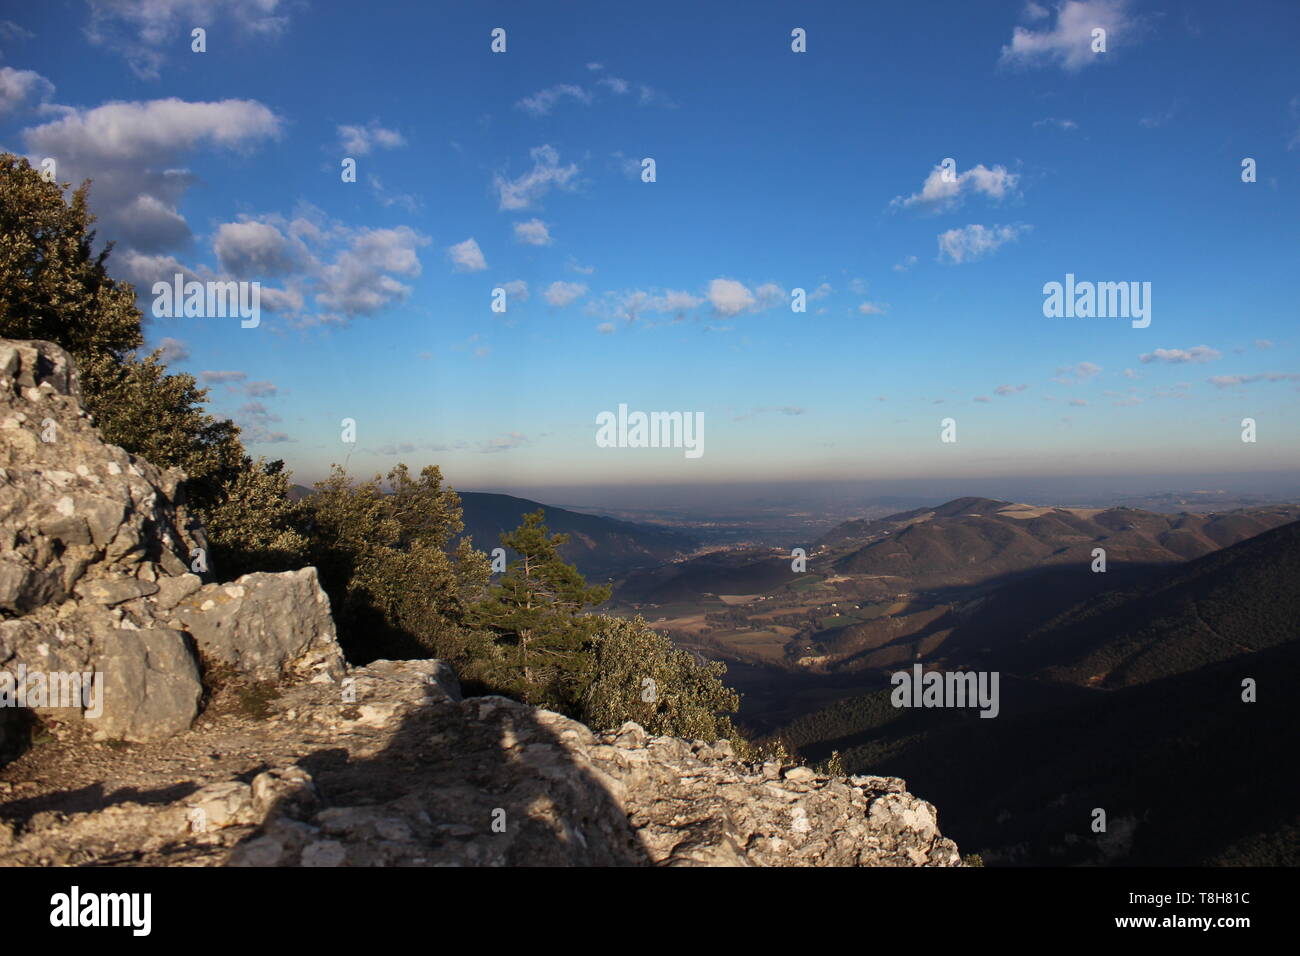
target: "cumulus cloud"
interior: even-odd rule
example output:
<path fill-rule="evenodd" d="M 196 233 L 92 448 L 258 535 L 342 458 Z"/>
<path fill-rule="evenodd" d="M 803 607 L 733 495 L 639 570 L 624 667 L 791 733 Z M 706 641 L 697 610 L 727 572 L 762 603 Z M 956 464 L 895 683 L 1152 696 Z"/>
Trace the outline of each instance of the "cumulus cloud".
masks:
<path fill-rule="evenodd" d="M 1032 228 L 1026 225 L 996 225 L 989 227 L 978 224 L 971 224 L 961 228 L 950 229 L 937 237 L 941 261 L 945 258 L 956 264 L 976 260 L 992 253 L 1003 245 L 1016 239 Z"/>
<path fill-rule="evenodd" d="M 863 302 L 857 308 L 858 313 L 862 315 L 867 315 L 884 314 L 887 308 L 881 304 L 870 302 Z"/>
<path fill-rule="evenodd" d="M 549 145 L 543 145 L 530 150 L 530 157 L 534 164 L 531 170 L 514 179 L 508 179 L 498 174 L 494 179 L 494 185 L 498 192 L 500 208 L 504 210 L 525 209 L 541 199 L 551 188 L 570 189 L 575 188 L 578 169 L 576 164 L 560 165 L 558 151 Z"/>
<path fill-rule="evenodd" d="M 102 46 L 124 56 L 133 72 L 141 79 L 158 79 L 166 58 L 164 50 L 189 49 L 189 32 L 195 25 L 210 29 L 218 23 L 232 22 L 246 36 L 273 38 L 283 33 L 289 24 L 288 3 L 277 0 L 90 0 L 91 17 L 84 34 L 92 44 Z"/>
<path fill-rule="evenodd" d="M 925 179 L 920 192 L 907 197 L 897 196 L 891 202 L 891 206 L 897 208 L 918 207 L 933 211 L 952 209 L 960 205 L 966 196 L 973 194 L 981 194 L 991 199 L 999 201 L 1014 193 L 1020 177 L 999 164 L 990 169 L 980 164 L 948 179 L 942 166 L 936 165 Z"/>
<path fill-rule="evenodd" d="M 502 288 L 505 290 L 508 300 L 523 302 L 529 298 L 529 287 L 526 281 L 522 280 L 512 280 L 502 284 Z"/>
<path fill-rule="evenodd" d="M 514 233 L 517 241 L 530 245 L 543 246 L 550 245 L 553 241 L 546 224 L 539 219 L 535 218 L 524 222 L 514 223 Z"/>
<path fill-rule="evenodd" d="M 1008 384 L 998 385 L 994 390 L 995 394 L 1001 396 L 1011 395 L 1028 389 L 1028 385 L 1022 384 L 1015 386 Z"/>
<path fill-rule="evenodd" d="M 297 266 L 297 253 L 294 244 L 275 225 L 265 222 L 248 220 L 232 223 L 224 223 L 219 226 L 214 239 L 214 249 L 222 269 L 238 279 L 283 275 L 293 272 Z"/>
<path fill-rule="evenodd" d="M 914 255 L 909 255 L 901 262 L 896 264 L 892 267 L 894 272 L 906 272 L 918 262 L 918 257 Z"/>
<path fill-rule="evenodd" d="M 448 252 L 457 272 L 474 272 L 486 270 L 487 266 L 484 256 L 474 237 L 470 237 L 464 241 L 449 247 Z"/>
<path fill-rule="evenodd" d="M 337 129 L 342 150 L 350 156 L 366 155 L 376 148 L 383 149 L 391 149 L 406 145 L 406 141 L 399 131 L 385 128 L 373 121 L 363 126 L 355 125 L 340 125 Z"/>
<path fill-rule="evenodd" d="M 546 301 L 553 307 L 565 307 L 584 295 L 588 290 L 586 285 L 581 283 L 571 283 L 563 281 L 555 281 L 548 286 L 543 295 Z"/>
<path fill-rule="evenodd" d="M 53 84 L 38 73 L 30 70 L 19 70 L 9 67 L 0 67 L 0 119 L 29 105 L 37 105 L 46 101 L 53 95 L 55 88 Z"/>
<path fill-rule="evenodd" d="M 294 218 L 273 214 L 242 218 L 239 222 L 220 224 L 215 231 L 212 247 L 219 269 L 185 266 L 174 257 L 128 251 L 122 259 L 125 275 L 141 290 L 148 290 L 155 281 L 171 282 L 177 272 L 188 281 L 260 280 L 262 312 L 283 315 L 292 324 L 300 327 L 323 323 L 343 324 L 356 317 L 372 315 L 406 300 L 412 288 L 398 279 L 418 277 L 422 272 L 418 248 L 429 244 L 429 238 L 406 226 L 379 229 L 346 227 L 305 203 Z M 279 279 L 281 286 L 267 283 L 271 278 Z"/>
<path fill-rule="evenodd" d="M 1145 364 L 1156 362 L 1171 364 L 1203 363 L 1215 360 L 1221 357 L 1221 353 L 1217 350 L 1204 345 L 1200 345 L 1189 349 L 1157 349 L 1150 353 L 1143 354 L 1139 356 L 1141 362 Z"/>
<path fill-rule="evenodd" d="M 1112 50 L 1117 39 L 1126 39 L 1138 25 L 1128 12 L 1128 0 L 1067 0 L 1057 8 L 1055 20 L 1037 29 L 1020 26 L 1014 28 L 1011 42 L 1002 48 L 1000 61 L 1003 65 L 1034 66 L 1054 63 L 1069 71 L 1076 71 L 1089 64 L 1104 60 L 1107 54 L 1097 54 L 1092 51 L 1093 29 L 1105 28 L 1107 51 Z M 1030 17 L 1038 21 L 1046 17 Z"/>
<path fill-rule="evenodd" d="M 707 297 L 716 313 L 725 317 L 731 317 L 752 309 L 756 306 L 757 300 L 752 292 L 743 284 L 734 280 L 723 278 L 716 278 L 709 283 Z"/>
<path fill-rule="evenodd" d="M 331 262 L 320 268 L 310 277 L 316 288 L 316 303 L 327 311 L 314 321 L 345 321 L 349 318 L 373 314 L 385 308 L 405 301 L 412 289 L 393 277 L 415 278 L 422 272 L 417 249 L 429 243 L 430 239 L 405 226 L 392 228 L 358 230 L 351 235 L 348 246 Z"/>
<path fill-rule="evenodd" d="M 89 110 L 69 109 L 58 119 L 23 131 L 25 146 L 33 155 L 57 157 L 59 179 L 66 181 L 94 180 L 90 203 L 99 216 L 101 238 L 118 240 L 124 247 L 154 254 L 185 243 L 192 233 L 178 210 L 179 203 L 196 178 L 183 167 L 182 157 L 201 148 L 221 148 L 239 152 L 279 135 L 282 120 L 262 103 L 249 100 L 190 102 L 172 98 L 142 102 L 113 102 Z"/>

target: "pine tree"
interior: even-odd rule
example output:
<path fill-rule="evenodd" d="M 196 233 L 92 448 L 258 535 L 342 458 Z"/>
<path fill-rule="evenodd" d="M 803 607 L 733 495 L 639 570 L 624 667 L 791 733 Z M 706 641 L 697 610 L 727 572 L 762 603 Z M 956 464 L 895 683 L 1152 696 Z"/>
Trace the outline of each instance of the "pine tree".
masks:
<path fill-rule="evenodd" d="M 474 620 L 498 633 L 504 671 L 500 679 L 526 701 L 575 714 L 583 691 L 593 672 L 589 646 L 602 620 L 584 610 L 606 601 L 611 593 L 608 587 L 587 585 L 583 576 L 560 556 L 558 550 L 569 538 L 564 534 L 550 535 L 544 521 L 544 509 L 526 515 L 516 531 L 500 534 L 501 544 L 515 553 L 515 559 L 475 609 Z"/>

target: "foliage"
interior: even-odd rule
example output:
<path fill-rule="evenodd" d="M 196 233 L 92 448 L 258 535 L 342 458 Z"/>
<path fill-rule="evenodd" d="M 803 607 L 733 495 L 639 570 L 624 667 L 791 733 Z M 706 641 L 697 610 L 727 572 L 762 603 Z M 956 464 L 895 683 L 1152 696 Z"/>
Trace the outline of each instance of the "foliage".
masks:
<path fill-rule="evenodd" d="M 495 659 L 489 636 L 466 627 L 469 602 L 480 593 L 488 578 L 487 558 L 464 538 L 450 551 L 452 541 L 462 528 L 459 498 L 452 489 L 443 487 L 440 468 L 429 465 L 414 479 L 405 465 L 396 466 L 387 476 L 392 493 L 385 495 L 381 476 L 354 485 L 344 469 L 336 465 L 330 474 L 302 504 L 309 539 L 308 558 L 315 565 L 330 599 L 344 649 L 356 664 L 382 657 L 438 656 L 476 672 Z"/>
<path fill-rule="evenodd" d="M 500 534 L 501 543 L 516 557 L 473 610 L 474 622 L 495 632 L 502 659 L 496 678 L 522 700 L 572 713 L 576 710 L 586 683 L 592 678 L 589 648 L 603 619 L 584 611 L 607 600 L 611 591 L 605 586 L 588 586 L 580 572 L 560 557 L 558 550 L 568 539 L 568 535 L 549 535 L 543 510 L 524 515 L 523 523 L 513 532 Z"/>
<path fill-rule="evenodd" d="M 739 708 L 739 696 L 720 681 L 727 667 L 719 662 L 699 662 L 690 652 L 674 648 L 668 639 L 652 630 L 640 616 L 630 620 L 604 617 L 594 644 L 594 677 L 583 695 L 582 719 L 594 728 L 616 728 L 626 721 L 635 721 L 652 734 L 712 741 L 739 737 L 730 719 L 719 712 L 733 712 Z"/>

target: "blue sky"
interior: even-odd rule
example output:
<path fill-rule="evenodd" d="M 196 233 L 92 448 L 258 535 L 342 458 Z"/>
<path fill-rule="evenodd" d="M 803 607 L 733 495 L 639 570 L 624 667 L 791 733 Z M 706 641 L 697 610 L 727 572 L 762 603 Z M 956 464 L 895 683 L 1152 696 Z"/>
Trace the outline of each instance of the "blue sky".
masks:
<path fill-rule="evenodd" d="M 213 410 L 241 422 L 252 453 L 285 459 L 299 481 L 315 481 L 337 460 L 359 474 L 434 462 L 462 489 L 593 484 L 1294 470 L 1300 443 L 1295 279 L 1300 267 L 1300 4 L 1121 2 L 781 3 L 345 4 L 267 0 L 5 4 L 0 19 L 0 146 L 38 160 L 53 156 L 60 180 L 96 179 L 91 193 L 114 274 L 134 282 L 148 311 L 152 282 L 174 275 L 262 282 L 263 318 L 255 330 L 229 318 L 148 319 L 149 342 L 209 385 Z M 597 448 L 595 416 L 618 408 L 705 413 L 705 455 L 689 460 L 680 449 Z M 1042 286 L 1070 273 L 1082 280 L 1151 282 L 1151 320 L 1044 317 Z M 190 52 L 192 27 L 206 28 L 207 52 Z M 1257 420 L 1258 442 L 1240 441 L 1242 418 Z M 341 419 L 357 420 L 357 443 L 341 442 Z M 489 309 L 495 287 L 508 289 L 506 314 Z M 641 158 L 655 159 L 657 182 L 640 181 Z M 810 294 L 806 313 L 791 312 L 790 291 Z M 357 160 L 357 182 L 340 181 L 343 158 Z M 489 50 L 494 27 L 506 29 L 506 53 Z M 957 442 L 939 441 L 945 417 L 957 421 Z M 1241 182 L 1244 157 L 1257 161 L 1257 182 Z M 806 30 L 807 53 L 791 51 L 793 28 Z M 944 158 L 955 159 L 956 183 L 939 178 Z M 1091 50 L 1096 26 L 1106 30 L 1106 52 Z"/>

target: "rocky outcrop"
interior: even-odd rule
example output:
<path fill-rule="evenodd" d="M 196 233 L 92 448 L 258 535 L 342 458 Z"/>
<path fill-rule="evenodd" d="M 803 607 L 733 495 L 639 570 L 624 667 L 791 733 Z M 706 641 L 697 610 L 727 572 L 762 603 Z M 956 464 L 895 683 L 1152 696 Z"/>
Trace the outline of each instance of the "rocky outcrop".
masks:
<path fill-rule="evenodd" d="M 312 568 L 281 574 L 251 574 L 229 584 L 206 583 L 191 567 L 207 568 L 207 543 L 202 528 L 188 516 L 179 493 L 182 472 L 162 471 L 102 439 L 82 405 L 75 367 L 67 353 L 52 343 L 0 341 L 0 701 L 66 722 L 87 718 L 96 737 L 137 741 L 166 737 L 190 727 L 202 702 L 204 666 L 223 665 L 225 672 L 248 680 L 337 679 L 344 669 L 326 597 Z M 0 742 L 13 714 L 0 708 Z"/>
<path fill-rule="evenodd" d="M 957 847 L 939 832 L 934 807 L 907 792 L 901 779 L 883 777 L 827 777 L 805 767 L 744 764 L 727 744 L 650 736 L 635 723 L 601 734 L 561 715 L 498 697 L 462 698 L 450 668 L 438 661 L 381 661 L 353 671 L 339 685 L 302 684 L 286 689 L 260 721 L 229 723 L 114 756 L 113 767 L 127 799 L 101 809 L 74 811 L 56 799 L 28 801 L 29 816 L 0 832 L 0 863 L 281 866 L 612 865 L 721 866 L 961 866 Z"/>
<path fill-rule="evenodd" d="M 938 831 L 934 809 L 891 777 L 825 777 L 806 767 L 744 763 L 728 744 L 649 736 L 635 723 L 601 734 L 561 715 L 495 696 L 463 699 L 455 675 L 442 661 L 381 661 L 350 671 L 340 651 L 326 597 L 312 568 L 215 583 L 192 571 L 207 543 L 179 500 L 180 473 L 161 471 L 101 439 L 80 403 L 75 371 L 66 353 L 47 342 L 0 342 L 0 717 L 33 710 L 53 726 L 79 720 L 91 734 L 59 733 L 0 769 L 0 864 L 315 866 L 418 865 L 961 865 L 956 846 Z"/>

